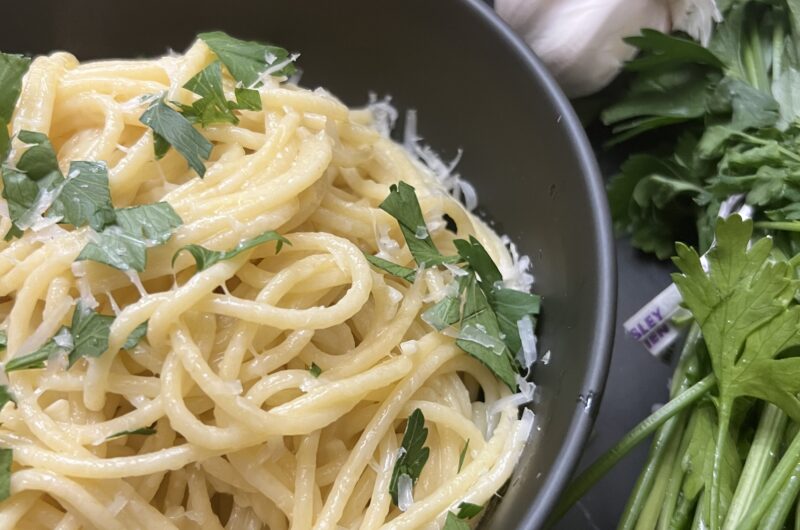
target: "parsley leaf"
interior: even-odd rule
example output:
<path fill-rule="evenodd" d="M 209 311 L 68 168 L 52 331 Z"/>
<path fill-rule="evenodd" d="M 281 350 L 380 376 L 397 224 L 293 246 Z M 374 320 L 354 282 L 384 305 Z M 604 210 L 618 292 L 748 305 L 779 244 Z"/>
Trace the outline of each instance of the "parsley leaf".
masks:
<path fill-rule="evenodd" d="M 0 410 L 2 410 L 5 405 L 9 402 L 16 402 L 13 396 L 9 391 L 6 385 L 0 385 Z"/>
<path fill-rule="evenodd" d="M 20 55 L 0 53 L 0 163 L 7 158 L 10 147 L 10 138 L 8 132 L 8 125 L 10 121 L 17 101 L 21 92 L 22 80 L 30 65 L 32 59 Z"/>
<path fill-rule="evenodd" d="M 107 350 L 110 330 L 114 317 L 99 314 L 79 301 L 74 311 L 71 326 L 71 331 L 73 342 L 73 348 L 69 355 L 69 367 L 82 357 L 99 357 Z"/>
<path fill-rule="evenodd" d="M 478 276 L 479 281 L 482 288 L 487 293 L 491 292 L 495 284 L 502 281 L 502 275 L 494 262 L 485 249 L 476 238 L 470 235 L 470 240 L 454 240 L 454 244 L 460 256 Z"/>
<path fill-rule="evenodd" d="M 313 377 L 318 378 L 320 374 L 321 376 L 322 370 L 317 364 L 312 362 L 311 366 L 308 369 L 309 373 L 310 372 Z"/>
<path fill-rule="evenodd" d="M 415 281 L 416 275 L 416 271 L 413 269 L 399 265 L 379 257 L 365 253 L 365 257 L 372 265 L 393 275 L 404 279 L 412 283 Z"/>
<path fill-rule="evenodd" d="M 228 104 L 231 108 L 241 110 L 252 110 L 256 111 L 262 109 L 262 105 L 260 93 L 257 90 L 239 87 L 235 87 L 235 93 L 236 103 L 228 102 Z"/>
<path fill-rule="evenodd" d="M 468 451 L 470 440 L 471 439 L 467 439 L 464 446 L 461 451 L 459 457 L 459 462 L 457 471 L 460 472 L 462 468 Z"/>
<path fill-rule="evenodd" d="M 445 524 L 442 530 L 470 530 L 469 524 L 452 512 L 448 512 L 446 517 Z"/>
<path fill-rule="evenodd" d="M 10 495 L 11 466 L 12 464 L 13 452 L 11 448 L 0 448 L 0 501 L 7 499 Z"/>
<path fill-rule="evenodd" d="M 254 86 L 259 80 L 262 74 L 269 68 L 287 62 L 285 66 L 271 73 L 274 76 L 289 76 L 295 73 L 296 69 L 287 50 L 279 47 L 252 41 L 246 41 L 234 38 L 221 31 L 200 33 L 197 37 L 204 41 L 219 58 L 226 67 L 234 79 L 249 87 Z"/>
<path fill-rule="evenodd" d="M 437 249 L 428 231 L 414 188 L 410 185 L 402 181 L 395 185 L 391 185 L 389 194 L 379 207 L 395 218 L 398 222 L 409 249 L 417 264 L 424 267 L 444 263 L 452 263 L 458 259 L 454 257 L 445 257 Z"/>
<path fill-rule="evenodd" d="M 446 296 L 422 313 L 422 320 L 440 331 L 459 321 L 461 310 L 461 298 L 458 296 Z"/>
<path fill-rule="evenodd" d="M 157 433 L 157 431 L 154 426 L 156 425 L 154 423 L 153 425 L 136 429 L 117 432 L 107 437 L 106 440 L 110 440 L 124 436 L 133 435 L 153 435 Z"/>
<path fill-rule="evenodd" d="M 82 357 L 100 357 L 108 348 L 108 342 L 110 331 L 110 327 L 116 317 L 101 314 L 85 306 L 79 301 L 73 313 L 71 327 L 62 327 L 54 338 L 50 340 L 37 350 L 29 354 L 10 360 L 5 367 L 6 372 L 27 369 L 43 368 L 48 359 L 60 351 L 68 353 L 69 368 Z M 147 331 L 147 321 L 135 328 L 126 341 L 124 348 L 129 349 L 133 347 Z M 70 335 L 63 341 L 57 341 L 58 336 Z"/>
<path fill-rule="evenodd" d="M 207 160 L 211 154 L 212 144 L 195 129 L 187 118 L 167 105 L 162 99 L 158 99 L 140 116 L 140 122 L 152 129 L 156 135 L 155 150 L 156 156 L 166 153 L 165 142 L 172 146 L 185 158 L 189 165 L 200 177 L 204 176 L 206 170 L 203 160 Z"/>
<path fill-rule="evenodd" d="M 110 194 L 107 165 L 103 162 L 75 161 L 70 163 L 67 179 L 48 212 L 48 217 L 61 217 L 62 221 L 77 227 L 88 225 L 98 231 L 102 230 L 106 225 L 114 223 L 116 218 Z"/>
<path fill-rule="evenodd" d="M 178 249 L 173 256 L 172 262 L 173 266 L 179 254 L 183 251 L 188 251 L 195 259 L 197 271 L 202 271 L 221 261 L 231 259 L 244 252 L 269 241 L 277 241 L 276 248 L 276 253 L 279 253 L 284 243 L 292 245 L 289 240 L 274 231 L 268 231 L 260 235 L 244 241 L 229 251 L 216 251 L 194 244 L 187 245 Z"/>
<path fill-rule="evenodd" d="M 798 284 L 787 262 L 769 260 L 773 242 L 766 237 L 750 244 L 753 228 L 753 222 L 735 215 L 717 222 L 716 245 L 707 253 L 708 273 L 704 270 L 697 252 L 682 244 L 677 244 L 677 257 L 673 259 L 681 272 L 672 275 L 685 303 L 700 327 L 717 382 L 717 439 L 712 460 L 711 482 L 709 490 L 709 518 L 713 521 L 720 517 L 722 488 L 720 480 L 729 439 L 729 430 L 735 400 L 739 397 L 750 396 L 773 402 L 796 421 L 800 420 L 800 402 L 796 395 L 800 390 L 800 357 L 775 359 L 782 351 L 800 344 L 800 306 L 789 306 L 798 290 Z"/>
<path fill-rule="evenodd" d="M 19 370 L 34 369 L 44 368 L 46 361 L 52 356 L 61 351 L 69 351 L 58 344 L 54 339 L 51 339 L 37 350 L 28 354 L 14 358 L 7 362 L 5 366 L 5 372 L 8 373 Z M 59 333 L 60 333 L 68 328 L 63 327 Z"/>
<path fill-rule="evenodd" d="M 424 415 L 420 409 L 415 409 L 409 417 L 403 439 L 401 444 L 400 455 L 395 463 L 389 485 L 389 490 L 394 504 L 398 505 L 398 480 L 401 475 L 406 475 L 412 480 L 412 485 L 416 483 L 429 456 L 430 449 L 424 446 L 429 431 L 424 425 Z"/>
<path fill-rule="evenodd" d="M 508 288 L 502 286 L 502 275 L 489 254 L 477 239 L 471 236 L 469 241 L 455 239 L 454 243 L 460 255 L 479 276 L 479 284 L 495 314 L 503 340 L 511 352 L 518 352 L 522 347 L 518 329 L 518 321 L 526 316 L 539 314 L 540 296 Z"/>
<path fill-rule="evenodd" d="M 171 237 L 173 230 L 181 225 L 182 221 L 169 203 L 159 202 L 151 204 L 119 209 L 115 210 L 116 224 L 106 227 L 104 231 L 98 234 L 95 240 L 88 243 L 77 257 L 77 261 L 88 260 L 100 262 L 124 271 L 132 269 L 143 273 L 147 260 L 146 248 L 163 244 Z"/>
<path fill-rule="evenodd" d="M 190 105 L 179 105 L 182 114 L 191 122 L 198 123 L 203 127 L 216 123 L 230 123 L 235 124 L 239 121 L 232 111 L 223 91 L 221 68 L 219 61 L 215 61 L 198 73 L 186 83 L 183 87 L 202 97 Z"/>
<path fill-rule="evenodd" d="M 3 188 L 2 195 L 8 202 L 9 213 L 13 223 L 11 231 L 6 235 L 6 239 L 21 235 L 22 231 L 33 224 L 49 205 L 48 198 L 57 192 L 64 179 L 59 169 L 55 151 L 46 135 L 29 131 L 21 131 L 17 138 L 30 146 L 20 157 L 15 167 L 3 166 L 2 171 Z"/>
<path fill-rule="evenodd" d="M 4 330 L 0 330 L 0 349 L 5 349 L 7 345 L 7 332 Z"/>
<path fill-rule="evenodd" d="M 131 332 L 123 346 L 123 349 L 129 350 L 134 348 L 141 340 L 147 333 L 148 329 L 148 321 L 146 321 L 133 328 L 135 329 Z"/>
<path fill-rule="evenodd" d="M 461 502 L 458 507 L 458 512 L 456 516 L 462 519 L 471 519 L 478 515 L 483 508 L 483 506 L 467 502 Z"/>
<path fill-rule="evenodd" d="M 474 274 L 470 274 L 465 281 L 463 317 L 462 315 L 461 326 L 456 343 L 460 348 L 483 363 L 504 383 L 514 392 L 516 389 L 516 381 L 517 369 L 515 359 L 507 346 L 500 338 L 500 329 L 496 315 L 482 289 L 478 286 L 478 282 Z"/>

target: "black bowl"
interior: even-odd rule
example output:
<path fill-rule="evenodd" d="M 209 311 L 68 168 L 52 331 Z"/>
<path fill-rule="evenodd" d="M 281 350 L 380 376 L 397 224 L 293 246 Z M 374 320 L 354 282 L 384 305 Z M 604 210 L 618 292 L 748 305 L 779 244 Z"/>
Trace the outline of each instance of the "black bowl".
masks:
<path fill-rule="evenodd" d="M 7 52 L 42 53 L 57 49 L 69 50 L 80 59 L 149 56 L 186 48 L 199 30 L 221 29 L 242 38 L 264 39 L 300 52 L 304 86 L 322 85 L 351 105 L 365 104 L 368 91 L 391 95 L 397 107 L 418 109 L 420 135 L 446 157 L 465 151 L 458 170 L 477 186 L 482 210 L 500 233 L 508 233 L 533 260 L 537 292 L 544 296 L 544 314 L 540 324 L 540 352 L 552 351 L 550 363 L 536 365 L 534 377 L 540 392 L 534 408 L 539 425 L 508 488 L 481 527 L 495 529 L 528 529 L 540 527 L 573 470 L 591 428 L 607 372 L 614 318 L 615 284 L 613 243 L 603 187 L 584 133 L 562 93 L 530 50 L 479 0 L 272 0 L 176 1 L 138 0 L 134 2 L 29 0 L 5 9 L 0 49 Z"/>

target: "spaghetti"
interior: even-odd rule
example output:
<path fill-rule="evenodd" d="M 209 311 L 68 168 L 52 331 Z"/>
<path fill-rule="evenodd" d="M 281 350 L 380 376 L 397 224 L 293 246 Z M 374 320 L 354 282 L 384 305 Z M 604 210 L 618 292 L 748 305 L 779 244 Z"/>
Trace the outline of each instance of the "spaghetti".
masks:
<path fill-rule="evenodd" d="M 306 90 L 272 75 L 261 75 L 256 88 L 261 110 L 236 109 L 236 122 L 195 126 L 213 146 L 200 179 L 174 147 L 157 159 L 160 138 L 139 119 L 162 93 L 162 104 L 190 106 L 198 97 L 183 86 L 217 58 L 200 39 L 184 54 L 149 60 L 80 62 L 65 52 L 36 58 L 28 69 L 10 124 L 9 168 L 29 149 L 21 132 L 44 133 L 55 148 L 58 165 L 69 182 L 71 160 L 105 162 L 109 192 L 115 209 L 165 202 L 181 220 L 163 245 L 149 243 L 144 268 L 122 270 L 78 256 L 100 236 L 93 226 L 72 227 L 42 213 L 53 201 L 39 194 L 40 204 L 19 235 L 0 245 L 0 311 L 7 336 L 6 364 L 40 350 L 52 337 L 53 350 L 35 366 L 8 372 L 7 390 L 13 398 L 0 411 L 0 445 L 13 451 L 9 497 L 0 504 L 0 528 L 52 528 L 401 529 L 440 528 L 462 502 L 484 505 L 509 478 L 532 428 L 532 414 L 517 412 L 532 390 L 522 379 L 522 399 L 479 360 L 459 348 L 451 328 L 437 331 L 422 318 L 427 308 L 449 295 L 463 272 L 457 265 L 417 267 L 396 219 L 378 206 L 401 180 L 415 189 L 431 240 L 446 254 L 458 238 L 479 240 L 502 272 L 505 284 L 525 292 L 531 284 L 504 241 L 451 196 L 461 184 L 440 165 L 420 163 L 433 156 L 409 137 L 412 154 L 387 137 L 388 126 L 375 118 L 393 113 L 385 102 L 353 111 L 323 90 Z M 389 491 L 407 419 L 417 408 L 424 416 L 430 454 L 417 480 L 401 477 L 399 508 Z M 78 310 L 108 319 L 107 344 L 100 355 L 71 358 Z M 288 241 L 278 253 L 274 237 L 202 268 L 186 245 L 223 252 L 272 230 Z M 416 269 L 411 282 L 371 265 L 365 254 Z M 223 91 L 233 101 L 237 85 L 226 71 Z M 13 229 L 5 200 L 0 233 Z M 127 344 L 138 329 L 140 341 Z"/>

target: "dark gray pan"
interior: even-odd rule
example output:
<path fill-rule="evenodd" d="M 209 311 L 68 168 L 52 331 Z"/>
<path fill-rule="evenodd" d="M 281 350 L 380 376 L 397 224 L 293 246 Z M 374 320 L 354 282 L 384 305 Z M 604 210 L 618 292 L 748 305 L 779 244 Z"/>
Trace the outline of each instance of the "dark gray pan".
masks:
<path fill-rule="evenodd" d="M 552 351 L 550 364 L 536 366 L 535 377 L 540 392 L 534 408 L 540 423 L 510 484 L 481 527 L 492 529 L 530 529 L 540 527 L 572 472 L 590 430 L 607 372 L 615 301 L 614 251 L 603 187 L 584 133 L 563 95 L 534 56 L 487 7 L 476 0 L 217 0 L 52 1 L 20 0 L 5 5 L 0 36 L 1 51 L 41 53 L 57 49 L 69 50 L 81 59 L 147 56 L 185 49 L 199 30 L 221 29 L 243 38 L 265 39 L 302 53 L 303 84 L 324 86 L 352 106 L 366 103 L 368 91 L 391 95 L 399 109 L 417 108 L 422 137 L 447 158 L 464 148 L 459 171 L 477 186 L 482 210 L 500 232 L 509 234 L 533 260 L 537 291 L 544 296 L 540 349 Z"/>

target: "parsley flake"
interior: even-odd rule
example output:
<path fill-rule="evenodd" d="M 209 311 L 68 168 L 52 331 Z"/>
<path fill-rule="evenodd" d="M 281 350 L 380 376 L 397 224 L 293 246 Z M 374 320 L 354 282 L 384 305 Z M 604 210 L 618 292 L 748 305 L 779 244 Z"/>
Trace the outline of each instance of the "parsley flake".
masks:
<path fill-rule="evenodd" d="M 172 259 L 173 266 L 179 254 L 183 251 L 187 251 L 194 257 L 197 271 L 202 271 L 221 261 L 232 259 L 240 254 L 264 243 L 271 241 L 277 241 L 276 246 L 276 253 L 279 253 L 284 243 L 291 245 L 289 240 L 274 231 L 268 231 L 260 235 L 244 241 L 229 251 L 216 251 L 194 244 L 187 245 L 177 250 Z"/>
<path fill-rule="evenodd" d="M 395 463 L 389 485 L 390 494 L 395 505 L 398 505 L 398 481 L 401 475 L 406 475 L 411 479 L 412 485 L 416 483 L 429 456 L 430 449 L 424 446 L 429 431 L 424 425 L 424 415 L 420 409 L 415 409 L 409 417 L 403 439 L 401 444 L 400 455 Z"/>
<path fill-rule="evenodd" d="M 157 157 L 163 156 L 170 146 L 174 147 L 186 160 L 191 168 L 202 178 L 206 170 L 203 161 L 209 158 L 213 145 L 195 129 L 187 118 L 167 105 L 162 98 L 154 102 L 140 117 L 140 122 L 154 130 L 155 144 L 155 152 Z"/>
<path fill-rule="evenodd" d="M 226 67 L 233 78 L 242 83 L 247 87 L 256 86 L 267 69 L 278 68 L 270 72 L 271 75 L 285 77 L 292 75 L 296 70 L 288 51 L 280 47 L 252 41 L 246 41 L 234 38 L 221 31 L 199 33 L 198 38 L 204 41 L 208 46 L 219 58 Z"/>

